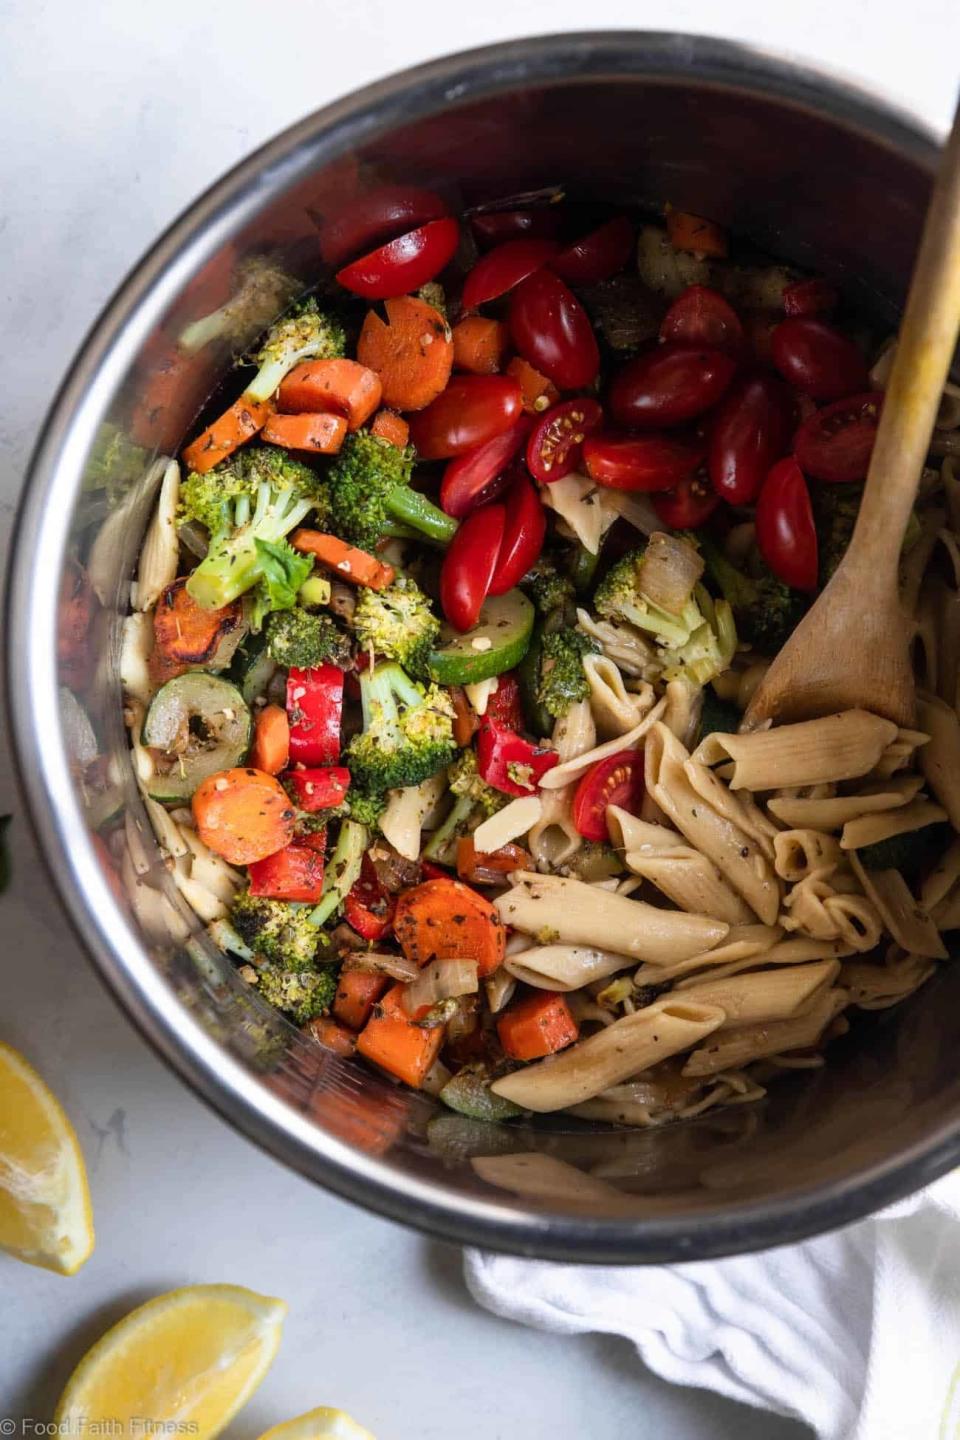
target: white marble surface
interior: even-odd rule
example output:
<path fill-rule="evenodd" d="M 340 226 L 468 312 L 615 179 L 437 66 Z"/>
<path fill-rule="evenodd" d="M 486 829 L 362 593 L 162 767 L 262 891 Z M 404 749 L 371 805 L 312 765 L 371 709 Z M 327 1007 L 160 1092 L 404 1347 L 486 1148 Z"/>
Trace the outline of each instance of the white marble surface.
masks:
<path fill-rule="evenodd" d="M 386 1440 L 491 1440 L 519 1435 L 674 1436 L 681 1440 L 796 1440 L 802 1431 L 695 1392 L 675 1391 L 642 1372 L 626 1344 L 602 1339 L 563 1340 L 521 1330 L 475 1309 L 461 1286 L 458 1254 L 352 1209 L 287 1172 L 229 1131 L 159 1064 L 101 990 L 51 900 L 20 823 L 16 828 L 16 882 L 0 913 L 0 1035 L 33 1057 L 65 1101 L 88 1154 L 99 1233 L 97 1253 L 79 1277 L 69 1282 L 0 1259 L 0 1415 L 48 1417 L 69 1367 L 114 1317 L 158 1290 L 199 1280 L 230 1280 L 283 1296 L 292 1306 L 283 1349 L 265 1385 L 229 1433 L 252 1439 L 268 1425 L 320 1403 L 342 1404 Z M 514 0 L 510 5 L 452 6 L 421 0 L 286 1 L 284 5 L 169 0 L 149 6 L 124 0 L 0 0 L 2 150 L 0 154 L 0 542 L 4 546 L 25 460 L 49 396 L 79 339 L 118 279 L 158 231 L 217 174 L 279 128 L 356 84 L 438 53 L 512 35 L 585 26 L 661 26 L 730 34 L 820 60 L 893 94 L 941 127 L 948 119 L 960 51 L 960 9 L 954 0 L 877 1 L 868 11 L 840 0 L 673 0 L 668 12 L 646 0 Z M 8 766 L 0 762 L 0 811 L 15 805 Z"/>

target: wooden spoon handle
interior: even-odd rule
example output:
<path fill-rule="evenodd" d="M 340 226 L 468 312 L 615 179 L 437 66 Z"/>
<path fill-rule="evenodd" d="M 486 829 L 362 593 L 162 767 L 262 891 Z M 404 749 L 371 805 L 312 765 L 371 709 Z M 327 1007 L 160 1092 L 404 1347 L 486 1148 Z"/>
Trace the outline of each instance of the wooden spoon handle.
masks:
<path fill-rule="evenodd" d="M 896 576 L 899 554 L 924 464 L 942 392 L 957 341 L 960 306 L 960 106 L 945 148 L 924 228 L 869 469 L 865 491 L 850 548 L 863 563 L 870 556 L 870 573 L 881 578 Z"/>

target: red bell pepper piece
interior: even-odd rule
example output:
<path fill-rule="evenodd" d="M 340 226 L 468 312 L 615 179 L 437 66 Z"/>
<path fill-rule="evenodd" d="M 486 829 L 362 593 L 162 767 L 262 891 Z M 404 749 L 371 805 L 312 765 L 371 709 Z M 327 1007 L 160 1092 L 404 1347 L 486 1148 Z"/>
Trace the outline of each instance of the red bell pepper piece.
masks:
<path fill-rule="evenodd" d="M 349 788 L 351 779 L 349 770 L 345 767 L 335 766 L 327 768 L 306 768 L 287 772 L 283 777 L 283 783 L 302 811 L 312 813 L 337 806 L 343 801 Z"/>
<path fill-rule="evenodd" d="M 497 721 L 486 718 L 480 729 L 477 740 L 478 771 L 483 781 L 509 795 L 524 796 L 535 792 L 544 773 L 558 763 L 559 757 L 555 750 L 535 745 Z"/>
<path fill-rule="evenodd" d="M 321 832 L 302 841 L 296 841 L 270 856 L 250 864 L 248 868 L 251 894 L 259 897 L 303 903 L 318 903 L 322 896 L 325 864 L 324 857 L 325 833 Z"/>
<path fill-rule="evenodd" d="M 313 668 L 290 667 L 287 681 L 286 706 L 290 722 L 290 762 L 307 766 L 322 766 L 334 764 L 340 756 L 340 733 L 343 697 L 344 675 L 343 670 L 331 665 L 324 665 Z"/>
<path fill-rule="evenodd" d="M 381 885 L 375 866 L 369 855 L 365 854 L 363 858 L 360 877 L 347 896 L 344 906 L 344 918 L 363 939 L 376 941 L 382 938 L 392 925 L 395 909 L 395 901 Z"/>
<path fill-rule="evenodd" d="M 485 717 L 510 730 L 519 731 L 523 728 L 523 712 L 518 679 L 514 671 L 509 671 L 499 675 L 497 688 L 489 697 Z"/>

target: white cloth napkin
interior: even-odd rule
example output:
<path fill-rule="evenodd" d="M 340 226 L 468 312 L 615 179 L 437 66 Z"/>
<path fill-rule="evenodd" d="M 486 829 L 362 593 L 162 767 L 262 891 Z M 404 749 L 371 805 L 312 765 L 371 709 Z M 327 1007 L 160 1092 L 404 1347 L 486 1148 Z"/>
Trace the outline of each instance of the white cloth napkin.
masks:
<path fill-rule="evenodd" d="M 558 1264 L 466 1251 L 466 1282 L 477 1301 L 500 1316 L 559 1333 L 597 1332 L 619 1334 L 632 1341 L 645 1365 L 670 1382 L 711 1389 L 724 1396 L 806 1422 L 821 1440 L 957 1440 L 960 1429 L 960 1173 L 956 1171 L 920 1195 L 849 1228 L 798 1245 L 720 1261 L 646 1267 L 593 1267 Z"/>

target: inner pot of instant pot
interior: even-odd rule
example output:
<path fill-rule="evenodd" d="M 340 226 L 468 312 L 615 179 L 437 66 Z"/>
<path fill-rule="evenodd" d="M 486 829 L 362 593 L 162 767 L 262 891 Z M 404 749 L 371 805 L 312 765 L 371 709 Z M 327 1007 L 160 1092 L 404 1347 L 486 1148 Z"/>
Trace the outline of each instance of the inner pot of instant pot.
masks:
<path fill-rule="evenodd" d="M 309 289 L 330 276 L 338 228 L 382 186 L 422 186 L 441 194 L 452 212 L 537 191 L 661 212 L 665 203 L 708 215 L 763 251 L 834 279 L 850 302 L 892 326 L 901 303 L 929 192 L 937 146 L 917 125 L 867 95 L 737 46 L 686 37 L 624 33 L 525 40 L 443 60 L 384 82 L 310 117 L 245 162 L 197 202 L 139 265 L 100 318 L 53 407 L 33 462 L 13 550 L 7 641 L 9 699 L 19 774 L 48 865 L 92 959 L 136 1024 L 184 1077 L 239 1129 L 318 1182 L 359 1203 L 447 1238 L 563 1259 L 645 1261 L 755 1249 L 843 1223 L 924 1184 L 960 1161 L 960 980 L 948 966 L 903 1008 L 862 1018 L 830 1051 L 825 1068 L 786 1073 L 760 1103 L 709 1112 L 699 1119 L 648 1130 L 599 1129 L 563 1117 L 495 1127 L 465 1119 L 307 1041 L 244 985 L 185 903 L 138 794 L 123 721 L 119 644 L 137 553 L 165 467 L 222 381 L 232 356 L 214 343 L 189 354 L 176 342 L 186 326 L 234 294 L 253 257 L 270 256 Z M 71 623 L 78 563 L 88 572 L 96 595 L 85 646 L 57 650 L 56 634 Z M 250 339 L 276 316 L 278 297 L 267 289 L 250 311 Z"/>

